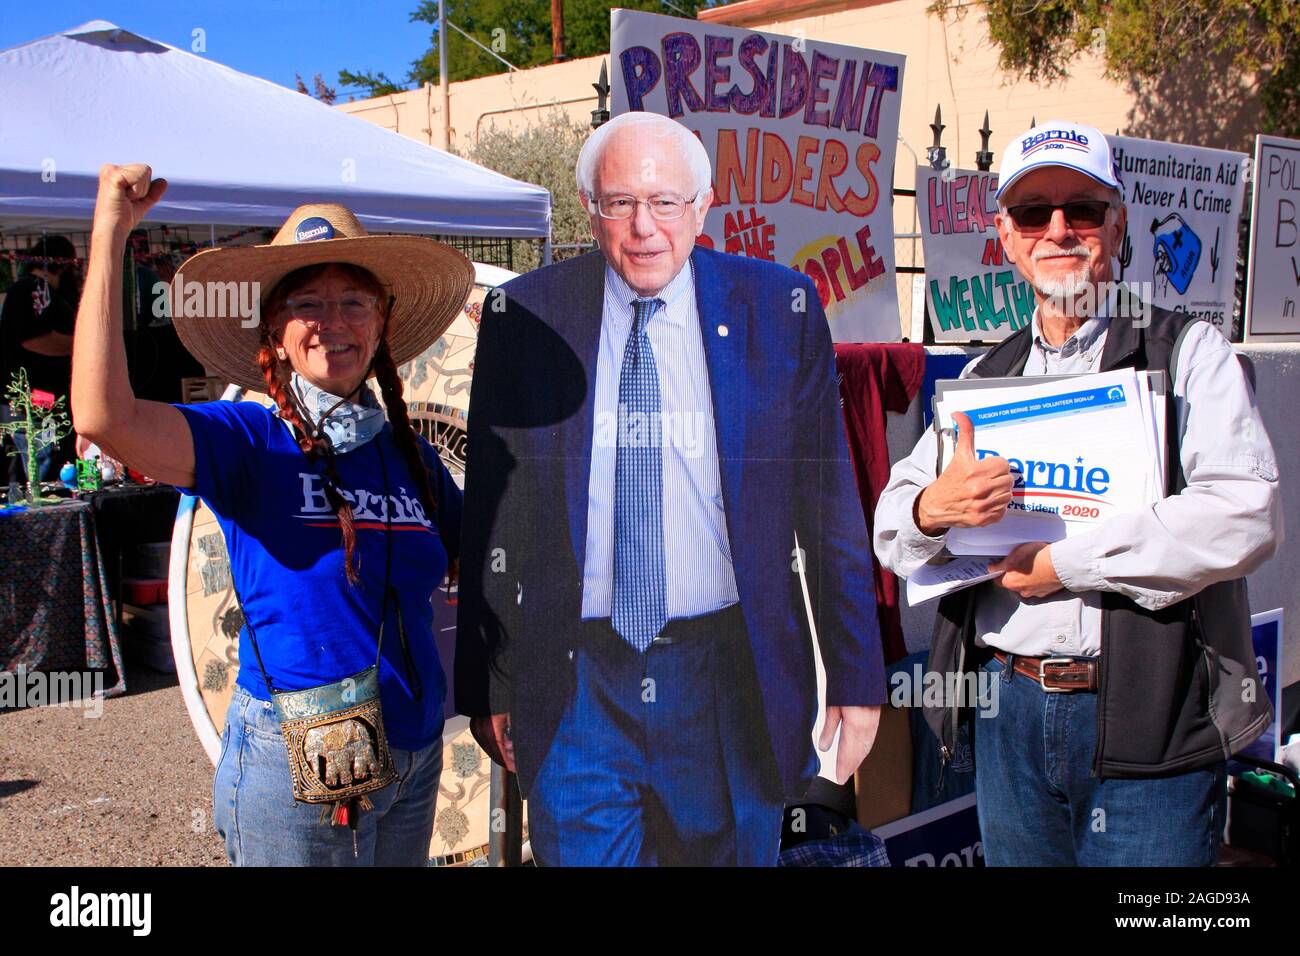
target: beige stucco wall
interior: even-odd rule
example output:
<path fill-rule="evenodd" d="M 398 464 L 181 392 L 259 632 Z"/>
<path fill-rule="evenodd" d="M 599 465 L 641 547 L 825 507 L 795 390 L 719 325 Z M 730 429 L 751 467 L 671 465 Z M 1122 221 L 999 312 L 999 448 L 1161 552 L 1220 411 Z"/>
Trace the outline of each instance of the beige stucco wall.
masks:
<path fill-rule="evenodd" d="M 519 128 L 558 108 L 577 122 L 587 124 L 596 105 L 596 93 L 592 86 L 598 79 L 602 56 L 488 76 L 450 84 L 451 143 L 453 150 L 462 151 L 470 147 L 481 132 L 489 128 Z M 401 134 L 441 148 L 443 144 L 442 94 L 437 86 L 431 85 L 416 90 L 342 104 L 337 107 Z"/>

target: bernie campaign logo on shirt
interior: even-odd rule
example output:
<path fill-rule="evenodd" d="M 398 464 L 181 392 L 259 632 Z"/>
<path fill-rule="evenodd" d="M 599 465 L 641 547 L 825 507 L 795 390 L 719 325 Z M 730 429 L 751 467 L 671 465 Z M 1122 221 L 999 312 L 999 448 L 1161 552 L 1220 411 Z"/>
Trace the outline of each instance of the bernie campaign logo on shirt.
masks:
<path fill-rule="evenodd" d="M 300 222 L 295 231 L 295 241 L 300 243 L 334 238 L 334 228 L 329 221 L 321 217 L 310 217 Z"/>
<path fill-rule="evenodd" d="M 1034 153 L 1045 150 L 1066 149 L 1086 153 L 1090 152 L 1089 141 L 1087 136 L 1075 130 L 1045 130 L 1032 136 L 1025 137 L 1022 141 L 1022 158 L 1027 157 Z"/>
<path fill-rule="evenodd" d="M 386 530 L 391 520 L 392 531 L 436 531 L 435 525 L 426 515 L 418 496 L 412 498 L 404 487 L 399 487 L 397 495 L 379 495 L 362 488 L 339 489 L 339 493 L 353 508 L 354 528 L 361 530 Z M 313 473 L 299 472 L 302 485 L 302 504 L 296 517 L 303 520 L 307 526 L 338 528 L 339 523 L 327 496 L 324 477 Z"/>

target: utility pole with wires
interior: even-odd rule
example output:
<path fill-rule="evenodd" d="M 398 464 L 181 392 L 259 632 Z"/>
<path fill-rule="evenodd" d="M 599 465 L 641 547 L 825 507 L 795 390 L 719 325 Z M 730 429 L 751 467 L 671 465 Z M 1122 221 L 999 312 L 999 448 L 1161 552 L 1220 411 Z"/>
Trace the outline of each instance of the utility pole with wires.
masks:
<path fill-rule="evenodd" d="M 551 10 L 552 48 L 553 62 L 558 63 L 567 59 L 564 48 L 563 0 L 551 0 L 550 4 Z"/>

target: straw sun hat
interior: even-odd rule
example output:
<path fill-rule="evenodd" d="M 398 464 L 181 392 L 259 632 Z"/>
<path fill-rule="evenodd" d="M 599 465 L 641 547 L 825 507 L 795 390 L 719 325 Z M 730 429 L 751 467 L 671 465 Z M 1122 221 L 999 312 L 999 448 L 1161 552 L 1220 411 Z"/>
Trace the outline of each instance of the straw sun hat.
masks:
<path fill-rule="evenodd" d="M 474 282 L 474 268 L 465 256 L 445 244 L 420 236 L 369 236 L 351 211 L 339 204 L 307 204 L 295 209 L 268 245 L 207 249 L 189 258 L 177 272 L 171 287 L 172 321 L 183 344 L 212 374 L 251 390 L 264 391 L 266 383 L 255 360 L 261 341 L 258 325 L 232 307 L 243 293 L 245 303 L 253 301 L 252 288 L 258 289 L 259 308 L 283 276 L 302 267 L 331 262 L 350 263 L 371 271 L 395 299 L 386 338 L 396 366 L 417 357 L 438 339 L 463 308 Z M 238 284 L 259 282 L 259 288 Z"/>

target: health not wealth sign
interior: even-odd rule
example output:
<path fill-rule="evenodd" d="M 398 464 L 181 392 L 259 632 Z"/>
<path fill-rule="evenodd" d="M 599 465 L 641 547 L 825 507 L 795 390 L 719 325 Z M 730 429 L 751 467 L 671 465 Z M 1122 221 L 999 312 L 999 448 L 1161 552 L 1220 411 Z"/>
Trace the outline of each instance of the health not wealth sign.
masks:
<path fill-rule="evenodd" d="M 896 341 L 900 336 L 890 195 L 899 121 L 904 58 L 900 55 L 616 9 L 611 14 L 613 112 L 648 111 L 673 117 L 698 135 L 712 159 L 715 197 L 700 242 L 718 250 L 782 263 L 808 275 L 816 285 L 835 341 Z"/>
<path fill-rule="evenodd" d="M 998 173 L 950 168 L 937 170 L 922 166 L 917 173 L 917 199 L 925 261 L 926 301 L 935 341 L 999 341 L 1030 322 L 1036 305 L 1033 292 L 1012 263 L 1006 260 L 996 228 Z"/>

